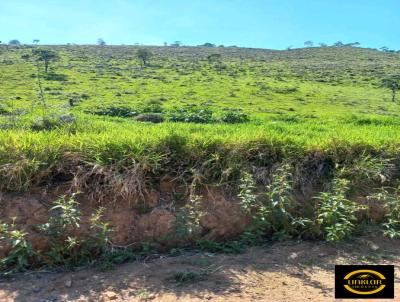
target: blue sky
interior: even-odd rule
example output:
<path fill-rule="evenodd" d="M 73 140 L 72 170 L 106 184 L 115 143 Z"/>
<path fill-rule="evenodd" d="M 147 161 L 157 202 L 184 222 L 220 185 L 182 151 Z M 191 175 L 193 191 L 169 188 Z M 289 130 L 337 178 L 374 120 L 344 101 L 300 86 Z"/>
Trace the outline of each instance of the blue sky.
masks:
<path fill-rule="evenodd" d="M 378 47 L 386 46 L 392 49 L 400 49 L 400 0 L 163 0 L 0 0 L 0 41 L 7 42 L 12 39 L 18 39 L 24 43 L 30 43 L 37 38 L 44 44 L 63 44 L 67 43 L 94 44 L 100 36 L 109 44 L 131 44 L 138 43 L 152 45 L 160 45 L 178 40 L 187 45 L 196 45 L 208 42 L 218 44 L 253 47 L 283 49 L 290 45 L 301 47 L 306 40 L 331 44 L 339 40 L 346 42 L 360 42 L 363 47 Z"/>

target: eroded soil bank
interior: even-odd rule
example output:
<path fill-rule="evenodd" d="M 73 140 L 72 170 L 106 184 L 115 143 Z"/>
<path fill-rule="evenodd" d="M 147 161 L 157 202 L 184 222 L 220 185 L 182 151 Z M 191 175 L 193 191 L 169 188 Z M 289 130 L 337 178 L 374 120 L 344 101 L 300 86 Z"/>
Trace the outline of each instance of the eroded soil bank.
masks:
<path fill-rule="evenodd" d="M 187 192 L 182 188 L 174 187 L 172 182 L 163 182 L 157 190 L 148 191 L 144 196 L 139 196 L 126 200 L 108 200 L 100 202 L 90 198 L 85 193 L 76 196 L 81 217 L 79 230 L 73 234 L 80 238 L 84 238 L 90 230 L 89 221 L 91 216 L 100 207 L 104 207 L 104 215 L 102 219 L 110 224 L 112 244 L 119 247 L 140 245 L 146 242 L 151 242 L 159 250 L 184 243 L 174 235 L 176 226 L 177 213 L 181 207 L 187 203 Z M 28 239 L 32 244 L 35 250 L 45 251 L 48 247 L 48 238 L 37 231 L 37 226 L 48 222 L 54 202 L 59 196 L 68 195 L 68 188 L 59 186 L 50 190 L 39 189 L 25 194 L 12 194 L 0 193 L 0 221 L 8 223 L 15 223 L 18 229 L 28 233 Z M 227 198 L 220 189 L 208 188 L 202 191 L 202 200 L 201 209 L 203 213 L 199 222 L 202 232 L 199 236 L 212 240 L 221 240 L 234 237 L 242 233 L 249 223 L 249 218 L 243 212 L 235 197 Z M 0 248 L 0 256 L 4 256 L 9 248 L 3 244 Z"/>
<path fill-rule="evenodd" d="M 71 272 L 61 273 L 46 272 L 18 274 L 7 280 L 0 280 L 0 302 L 87 301 L 158 301 L 162 302 L 183 301 L 272 301 L 276 302 L 297 301 L 340 301 L 334 299 L 334 264 L 394 264 L 396 272 L 395 299 L 386 301 L 400 301 L 400 240 L 382 239 L 381 234 L 358 238 L 336 246 L 321 242 L 289 241 L 250 248 L 244 253 L 236 255 L 205 253 L 186 253 L 180 256 L 154 255 L 153 260 L 146 260 L 120 265 L 109 271 L 101 272 L 96 269 L 82 269 Z M 176 280 L 179 275 L 193 276 L 182 282 Z"/>

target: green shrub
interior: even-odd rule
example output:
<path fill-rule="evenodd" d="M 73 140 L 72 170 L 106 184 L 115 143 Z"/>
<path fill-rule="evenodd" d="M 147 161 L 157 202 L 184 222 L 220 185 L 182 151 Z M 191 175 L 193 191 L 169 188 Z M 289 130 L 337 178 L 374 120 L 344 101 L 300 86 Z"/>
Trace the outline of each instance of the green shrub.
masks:
<path fill-rule="evenodd" d="M 343 240 L 351 234 L 355 226 L 355 222 L 357 221 L 356 213 L 361 209 L 365 208 L 346 198 L 346 193 L 348 189 L 348 185 L 349 181 L 344 179 L 335 178 L 330 191 L 320 193 L 318 198 L 319 202 L 319 207 L 317 211 L 317 221 L 319 224 L 324 237 L 327 241 L 336 242 Z"/>
<path fill-rule="evenodd" d="M 191 106 L 193 107 L 175 109 L 175 110 L 169 112 L 168 115 L 168 119 L 173 122 L 199 123 L 211 123 L 215 121 L 213 118 L 213 112 L 211 109 L 199 107 Z"/>
<path fill-rule="evenodd" d="M 142 113 L 161 113 L 163 112 L 163 108 L 162 105 L 154 102 L 149 102 L 139 111 Z"/>
<path fill-rule="evenodd" d="M 378 192 L 368 197 L 368 199 L 372 199 L 381 202 L 387 214 L 385 216 L 385 220 L 382 225 L 384 235 L 393 238 L 400 238 L 400 188 L 394 189 L 392 194 L 389 192 L 389 188 L 381 188 Z"/>
<path fill-rule="evenodd" d="M 76 121 L 75 117 L 69 114 L 49 114 L 51 115 L 46 115 L 42 117 L 37 118 L 31 125 L 30 128 L 35 131 L 49 130 L 53 130 L 59 128 L 63 126 L 72 124 Z"/>
<path fill-rule="evenodd" d="M 177 212 L 175 223 L 175 233 L 178 238 L 182 239 L 186 239 L 193 238 L 200 234 L 201 231 L 200 220 L 204 213 L 201 196 L 191 194 L 189 202 Z"/>
<path fill-rule="evenodd" d="M 120 117 L 133 117 L 138 115 L 139 114 L 137 110 L 134 110 L 128 107 L 122 106 L 110 106 L 93 112 L 94 114 L 99 115 L 105 116 Z"/>
<path fill-rule="evenodd" d="M 5 275 L 25 270 L 30 267 L 30 261 L 36 254 L 33 249 L 31 244 L 27 241 L 27 233 L 21 230 L 16 229 L 15 220 L 10 224 L 0 222 L 0 243 L 9 245 L 11 249 L 7 256 L 0 260 L 0 272 Z"/>
<path fill-rule="evenodd" d="M 240 110 L 230 110 L 226 112 L 225 112 L 221 115 L 220 120 L 221 121 L 225 123 L 231 124 L 240 123 L 244 123 L 249 121 L 249 116 Z"/>
<path fill-rule="evenodd" d="M 10 112 L 8 106 L 7 106 L 4 104 L 0 104 L 0 115 L 5 114 L 9 114 Z"/>
<path fill-rule="evenodd" d="M 164 118 L 162 114 L 156 113 L 149 113 L 145 114 L 141 114 L 135 117 L 136 122 L 137 121 L 144 122 L 158 123 L 162 123 L 164 120 Z"/>

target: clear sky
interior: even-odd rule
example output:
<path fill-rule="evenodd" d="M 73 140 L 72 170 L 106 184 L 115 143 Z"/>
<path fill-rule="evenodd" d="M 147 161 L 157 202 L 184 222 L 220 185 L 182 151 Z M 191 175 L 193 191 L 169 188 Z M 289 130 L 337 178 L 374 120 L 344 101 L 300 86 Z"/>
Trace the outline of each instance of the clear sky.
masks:
<path fill-rule="evenodd" d="M 218 44 L 265 48 L 283 49 L 288 46 L 301 47 L 306 40 L 331 44 L 340 40 L 344 42 L 360 42 L 361 46 L 378 48 L 384 46 L 394 49 L 400 49 L 400 0 L 163 0 L 0 0 L 0 41 L 7 42 L 12 39 L 17 39 L 24 43 L 31 43 L 33 39 L 40 39 L 42 44 L 63 44 L 68 43 L 93 44 L 101 37 L 109 44 L 131 44 L 138 43 L 150 45 L 161 45 L 165 42 L 181 41 L 184 45 L 197 45 L 206 42 Z"/>

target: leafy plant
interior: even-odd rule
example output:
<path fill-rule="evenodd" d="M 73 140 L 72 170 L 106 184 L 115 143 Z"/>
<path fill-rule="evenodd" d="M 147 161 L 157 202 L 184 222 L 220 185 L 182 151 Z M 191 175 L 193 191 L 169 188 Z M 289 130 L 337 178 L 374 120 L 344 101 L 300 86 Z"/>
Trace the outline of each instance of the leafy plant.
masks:
<path fill-rule="evenodd" d="M 378 201 L 382 203 L 385 210 L 387 214 L 385 216 L 386 220 L 382 223 L 383 231 L 384 235 L 391 238 L 400 238 L 400 188 L 394 189 L 392 194 L 389 190 L 389 188 L 381 188 L 378 192 L 368 197 L 368 199 L 373 199 Z"/>
<path fill-rule="evenodd" d="M 56 239 L 58 239 L 63 236 L 69 231 L 74 228 L 79 228 L 80 218 L 81 220 L 81 214 L 77 207 L 79 205 L 75 199 L 76 194 L 72 194 L 70 197 L 62 196 L 54 202 L 55 206 L 53 206 L 50 210 L 52 214 L 47 223 L 37 226 L 43 233 Z"/>
<path fill-rule="evenodd" d="M 175 233 L 178 238 L 184 239 L 191 238 L 199 234 L 201 230 L 200 220 L 204 213 L 202 205 L 202 197 L 194 194 L 191 194 L 189 202 L 179 210 L 176 216 L 175 227 Z"/>
<path fill-rule="evenodd" d="M 16 228 L 15 220 L 10 224 L 0 222 L 0 243 L 7 244 L 10 246 L 10 250 L 7 256 L 0 260 L 0 271 L 3 271 L 2 275 L 7 275 L 13 273 L 22 271 L 28 269 L 30 266 L 30 261 L 36 254 L 33 249 L 32 246 L 27 239 L 27 233 L 23 231 Z"/>
<path fill-rule="evenodd" d="M 317 221 L 322 231 L 323 235 L 327 241 L 336 242 L 343 240 L 351 234 L 355 226 L 357 212 L 365 207 L 359 205 L 354 202 L 347 199 L 346 196 L 349 181 L 344 179 L 335 178 L 330 192 L 321 192 L 318 198 L 319 202 L 319 207 L 317 211 Z"/>

